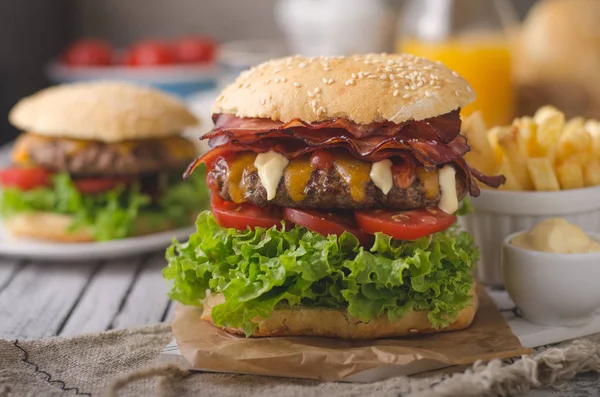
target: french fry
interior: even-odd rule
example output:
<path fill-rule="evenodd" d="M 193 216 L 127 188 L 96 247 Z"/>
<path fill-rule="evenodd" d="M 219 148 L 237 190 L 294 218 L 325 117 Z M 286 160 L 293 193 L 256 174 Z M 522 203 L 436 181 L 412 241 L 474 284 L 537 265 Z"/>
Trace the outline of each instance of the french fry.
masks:
<path fill-rule="evenodd" d="M 553 165 L 549 159 L 545 157 L 539 158 L 531 158 L 527 160 L 527 168 L 531 177 L 535 190 L 542 191 L 556 191 L 560 190 L 560 185 L 554 170 Z"/>
<path fill-rule="evenodd" d="M 467 153 L 464 157 L 469 165 L 485 174 L 490 175 L 494 175 L 498 173 L 499 163 L 493 160 L 491 162 L 489 156 L 485 156 L 478 152 L 472 151 Z"/>
<path fill-rule="evenodd" d="M 529 157 L 539 157 L 544 155 L 544 151 L 538 143 L 537 138 L 537 134 L 538 126 L 531 117 L 523 117 L 519 119 L 515 119 L 513 125 L 518 129 L 525 147 L 525 149 Z"/>
<path fill-rule="evenodd" d="M 563 113 L 552 107 L 547 106 L 538 110 L 533 118 L 538 127 L 537 130 L 537 141 L 544 155 L 551 151 L 551 147 L 557 143 L 565 125 L 565 117 Z"/>
<path fill-rule="evenodd" d="M 593 160 L 583 167 L 583 172 L 584 182 L 585 186 L 596 186 L 600 185 L 600 160 Z"/>
<path fill-rule="evenodd" d="M 517 128 L 511 126 L 504 128 L 497 133 L 498 141 L 498 145 L 501 147 L 504 157 L 509 164 L 512 171 L 520 186 L 525 190 L 529 190 L 533 188 L 533 184 L 526 165 L 528 157 L 521 138 Z"/>
<path fill-rule="evenodd" d="M 584 178 L 582 166 L 574 163 L 567 162 L 560 165 L 556 168 L 556 172 L 560 185 L 562 189 L 573 189 L 580 188 L 584 187 Z"/>
<path fill-rule="evenodd" d="M 475 112 L 464 120 L 463 127 L 464 135 L 466 136 L 470 146 L 474 152 L 478 152 L 485 157 L 490 157 L 493 159 L 493 154 L 492 147 L 487 137 L 488 130 L 483 119 L 480 112 Z"/>
<path fill-rule="evenodd" d="M 491 129 L 488 133 L 488 139 L 492 148 L 496 160 L 500 165 L 504 160 L 504 156 L 502 152 L 502 148 L 499 146 L 498 141 L 498 134 L 502 129 L 502 127 L 496 127 Z"/>
<path fill-rule="evenodd" d="M 516 191 L 521 191 L 525 189 L 520 185 L 518 180 L 515 176 L 510 166 L 510 164 L 505 162 L 499 167 L 498 174 L 506 176 L 506 183 L 498 188 L 501 190 Z"/>
<path fill-rule="evenodd" d="M 588 120 L 584 126 L 585 130 L 589 133 L 591 137 L 593 142 L 592 147 L 593 154 L 596 159 L 600 160 L 600 123 L 596 120 Z"/>
<path fill-rule="evenodd" d="M 593 140 L 590 134 L 584 128 L 584 123 L 583 118 L 579 120 L 573 120 L 568 123 L 567 124 L 559 140 L 556 152 L 556 157 L 559 162 L 564 162 L 569 158 L 576 156 L 583 156 L 587 155 L 591 156 Z"/>

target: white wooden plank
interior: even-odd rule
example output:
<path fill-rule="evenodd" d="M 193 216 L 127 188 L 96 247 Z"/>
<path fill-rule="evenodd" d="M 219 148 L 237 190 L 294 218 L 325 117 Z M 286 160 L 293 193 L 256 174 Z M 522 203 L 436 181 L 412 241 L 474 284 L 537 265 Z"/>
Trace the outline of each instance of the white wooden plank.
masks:
<path fill-rule="evenodd" d="M 122 303 L 129 291 L 142 264 L 142 257 L 125 258 L 104 263 L 95 275 L 68 319 L 59 335 L 73 335 L 91 332 L 97 332 L 107 330 L 120 309 Z"/>
<path fill-rule="evenodd" d="M 75 304 L 97 267 L 97 262 L 77 263 L 64 264 L 35 262 L 27 264 L 14 278 L 0 294 L 0 338 L 37 338 L 55 335 Z"/>
<path fill-rule="evenodd" d="M 162 277 L 162 269 L 166 266 L 166 262 L 162 254 L 157 254 L 148 258 L 133 287 L 122 309 L 113 322 L 113 328 L 125 328 L 142 326 L 148 324 L 157 323 L 161 321 L 165 313 L 169 301 L 168 294 L 169 287 L 166 281 Z"/>
<path fill-rule="evenodd" d="M 174 315 L 176 304 L 176 302 L 172 301 L 171 301 L 169 306 L 165 317 L 163 320 L 163 322 L 170 323 L 172 322 Z"/>
<path fill-rule="evenodd" d="M 24 266 L 24 262 L 16 259 L 10 258 L 0 258 L 0 291 L 7 287 L 13 277 L 15 277 L 17 272 Z"/>

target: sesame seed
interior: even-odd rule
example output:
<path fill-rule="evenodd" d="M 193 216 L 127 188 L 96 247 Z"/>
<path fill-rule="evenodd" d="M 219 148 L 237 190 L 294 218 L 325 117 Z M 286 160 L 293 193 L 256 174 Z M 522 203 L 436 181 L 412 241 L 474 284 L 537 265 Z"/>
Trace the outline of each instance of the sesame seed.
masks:
<path fill-rule="evenodd" d="M 306 68 L 307 66 L 307 64 L 303 62 L 297 65 L 299 66 L 297 67 L 302 68 Z"/>
<path fill-rule="evenodd" d="M 352 79 L 356 79 L 357 75 L 354 73 L 352 73 L 351 76 Z"/>
<path fill-rule="evenodd" d="M 429 85 L 432 86 L 436 83 L 435 82 L 434 80 L 430 80 Z"/>
<path fill-rule="evenodd" d="M 256 92 L 256 89 L 255 88 L 251 88 L 250 91 L 252 93 Z"/>
<path fill-rule="evenodd" d="M 410 94 L 408 93 L 407 93 L 403 95 L 403 98 L 406 99 L 410 98 Z"/>
<path fill-rule="evenodd" d="M 425 91 L 425 96 L 427 97 L 431 97 L 431 93 L 429 91 Z"/>
<path fill-rule="evenodd" d="M 294 82 L 293 85 L 296 87 L 300 87 L 301 86 L 298 82 Z"/>
<path fill-rule="evenodd" d="M 393 93 L 393 96 L 396 97 L 399 95 L 399 91 L 397 90 L 396 89 Z"/>
<path fill-rule="evenodd" d="M 371 74 L 367 77 L 371 79 L 377 78 L 377 75 L 375 74 Z"/>
<path fill-rule="evenodd" d="M 458 98 L 459 94 L 459 93 L 456 89 L 454 92 L 455 96 L 457 96 Z"/>
<path fill-rule="evenodd" d="M 317 110 L 317 115 L 321 114 L 322 113 L 326 113 L 326 108 L 324 106 L 320 106 Z"/>
<path fill-rule="evenodd" d="M 276 74 L 280 72 L 281 72 L 281 70 L 283 69 L 277 68 L 273 70 L 272 74 Z"/>
<path fill-rule="evenodd" d="M 320 87 L 316 87 L 314 90 L 314 93 L 317 94 L 321 92 L 321 91 Z"/>
<path fill-rule="evenodd" d="M 327 82 L 328 86 L 329 85 L 333 84 L 334 80 L 335 79 L 330 78 Z"/>
<path fill-rule="evenodd" d="M 400 86 L 401 85 L 397 82 L 393 84 L 394 89 L 395 88 L 399 88 Z"/>
<path fill-rule="evenodd" d="M 392 70 L 394 69 L 390 66 L 386 66 L 385 69 L 385 71 L 390 72 L 394 71 Z"/>
<path fill-rule="evenodd" d="M 471 93 L 472 92 L 472 88 L 469 86 L 467 86 L 467 91 Z"/>
<path fill-rule="evenodd" d="M 441 88 L 441 86 L 439 85 L 437 85 L 433 87 L 437 90 L 440 90 Z"/>
<path fill-rule="evenodd" d="M 276 84 L 280 82 L 280 80 L 281 79 L 277 78 L 274 80 L 274 84 L 275 82 Z"/>
<path fill-rule="evenodd" d="M 395 81 L 395 75 L 394 74 L 390 74 L 389 77 L 389 79 L 393 81 L 394 79 Z"/>
<path fill-rule="evenodd" d="M 313 106 L 311 107 L 316 107 L 317 103 L 317 101 L 316 100 L 312 100 L 311 105 Z"/>
<path fill-rule="evenodd" d="M 366 64 L 367 65 L 372 63 L 368 60 L 364 60 L 364 64 Z"/>
<path fill-rule="evenodd" d="M 346 81 L 345 84 L 347 86 L 354 85 L 356 81 L 354 79 L 350 79 Z"/>
<path fill-rule="evenodd" d="M 387 74 L 381 74 L 380 76 L 380 80 L 386 80 L 388 78 Z"/>
<path fill-rule="evenodd" d="M 272 81 L 270 79 L 266 79 L 265 82 L 265 84 L 268 84 Z"/>
<path fill-rule="evenodd" d="M 410 88 L 410 86 L 409 85 L 405 85 L 404 88 L 405 90 L 409 90 Z"/>
<path fill-rule="evenodd" d="M 452 75 L 455 77 L 459 77 L 459 75 L 456 71 L 452 71 Z"/>
<path fill-rule="evenodd" d="M 260 100 L 260 104 L 264 106 L 266 103 L 266 98 L 265 100 L 264 98 Z"/>
<path fill-rule="evenodd" d="M 330 71 L 331 69 L 329 67 L 325 66 L 324 69 L 324 71 Z"/>
<path fill-rule="evenodd" d="M 423 86 L 423 81 L 419 81 L 417 84 L 418 89 L 419 88 Z"/>
<path fill-rule="evenodd" d="M 245 83 L 243 87 L 244 88 L 249 88 L 250 87 L 250 83 Z"/>
<path fill-rule="evenodd" d="M 285 77 L 281 79 L 281 82 L 286 83 L 287 81 L 287 77 L 286 79 Z"/>
<path fill-rule="evenodd" d="M 309 91 L 307 93 L 309 97 L 313 98 L 314 96 L 315 98 L 315 94 L 313 92 Z"/>
<path fill-rule="evenodd" d="M 322 78 L 323 83 L 327 84 L 328 80 L 327 78 Z"/>

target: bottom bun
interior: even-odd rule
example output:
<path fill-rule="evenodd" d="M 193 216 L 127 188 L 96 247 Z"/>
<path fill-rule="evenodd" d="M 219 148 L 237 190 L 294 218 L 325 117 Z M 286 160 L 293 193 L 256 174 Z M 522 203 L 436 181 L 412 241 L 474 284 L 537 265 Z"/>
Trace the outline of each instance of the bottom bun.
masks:
<path fill-rule="evenodd" d="M 268 318 L 259 320 L 255 332 L 250 336 L 255 337 L 295 336 L 309 336 L 332 337 L 347 339 L 373 339 L 461 330 L 467 328 L 473 321 L 478 305 L 478 300 L 473 288 L 471 304 L 460 311 L 455 321 L 446 327 L 438 329 L 434 328 L 428 319 L 426 311 L 414 311 L 408 313 L 397 321 L 390 322 L 386 315 L 368 322 L 363 322 L 349 316 L 346 310 L 297 306 L 274 310 Z M 208 296 L 203 302 L 204 308 L 200 319 L 213 323 L 211 315 L 212 308 L 225 301 L 222 295 Z M 232 334 L 244 335 L 243 330 L 229 327 L 218 327 Z"/>
<path fill-rule="evenodd" d="M 92 242 L 96 241 L 91 230 L 86 227 L 81 227 L 75 230 L 71 231 L 69 229 L 73 222 L 74 218 L 68 215 L 45 212 L 32 212 L 15 215 L 4 221 L 4 226 L 13 236 L 41 240 L 64 243 L 75 243 Z M 173 222 L 166 222 L 158 226 L 150 225 L 141 218 L 137 219 L 133 235 L 137 236 L 169 230 L 174 228 Z"/>

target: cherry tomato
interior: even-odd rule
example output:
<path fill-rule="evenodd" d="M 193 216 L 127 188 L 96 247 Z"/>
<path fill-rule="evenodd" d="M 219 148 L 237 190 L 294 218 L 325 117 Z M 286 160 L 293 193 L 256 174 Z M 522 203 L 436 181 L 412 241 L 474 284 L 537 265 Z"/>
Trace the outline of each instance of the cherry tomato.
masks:
<path fill-rule="evenodd" d="M 213 61 L 215 55 L 216 45 L 214 41 L 207 37 L 197 36 L 199 37 L 192 36 L 188 37 L 184 37 L 175 42 L 174 47 L 177 61 L 181 63 L 204 63 Z"/>
<path fill-rule="evenodd" d="M 212 212 L 218 225 L 225 228 L 234 228 L 240 230 L 253 229 L 256 227 L 268 228 L 281 225 L 282 218 L 279 207 L 260 207 L 247 203 L 239 204 L 223 200 L 218 194 L 213 193 L 211 196 L 211 206 Z"/>
<path fill-rule="evenodd" d="M 29 190 L 41 187 L 47 186 L 50 184 L 51 172 L 41 168 L 8 168 L 0 171 L 0 184 L 5 187 L 13 187 L 22 190 Z"/>
<path fill-rule="evenodd" d="M 403 240 L 415 240 L 449 228 L 457 220 L 454 215 L 448 214 L 435 207 L 405 211 L 391 211 L 385 210 L 363 211 L 356 211 L 355 217 L 362 230 L 368 233 L 372 233 L 381 232 L 396 239 Z"/>
<path fill-rule="evenodd" d="M 120 186 L 126 185 L 130 183 L 129 179 L 119 178 L 83 178 L 74 180 L 73 182 L 79 191 L 84 194 L 97 194 L 105 192 L 110 191 Z"/>
<path fill-rule="evenodd" d="M 145 41 L 136 44 L 127 51 L 124 61 L 126 65 L 133 67 L 155 66 L 172 64 L 176 61 L 173 49 L 170 45 L 160 41 Z"/>
<path fill-rule="evenodd" d="M 107 66 L 112 63 L 113 53 L 113 49 L 111 45 L 101 40 L 93 39 L 80 39 L 71 44 L 64 52 L 62 56 L 62 62 L 70 66 Z"/>
<path fill-rule="evenodd" d="M 352 217 L 323 211 L 309 210 L 302 210 L 291 208 L 284 208 L 283 213 L 284 219 L 326 236 L 332 234 L 339 236 L 346 230 L 356 236 L 362 246 L 367 246 L 372 243 L 373 237 L 363 232 L 356 223 Z"/>

